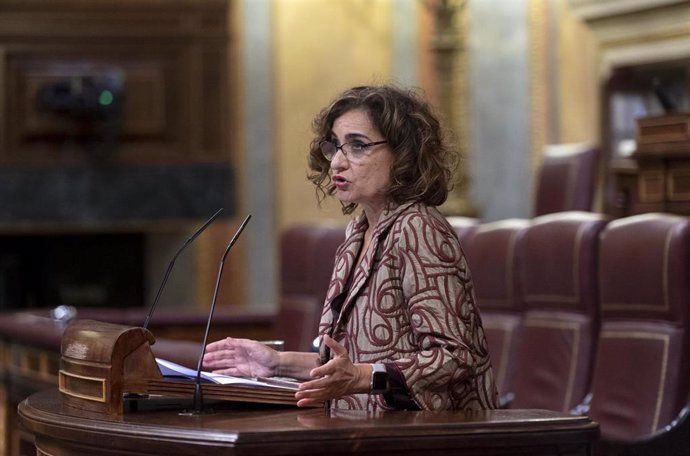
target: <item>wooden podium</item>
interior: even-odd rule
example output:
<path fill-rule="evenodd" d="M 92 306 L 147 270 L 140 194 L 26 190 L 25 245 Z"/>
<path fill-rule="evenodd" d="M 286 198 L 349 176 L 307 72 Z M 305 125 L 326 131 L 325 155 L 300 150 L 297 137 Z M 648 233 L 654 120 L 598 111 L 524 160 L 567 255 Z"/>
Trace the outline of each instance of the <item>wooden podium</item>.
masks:
<path fill-rule="evenodd" d="M 234 455 L 275 456 L 326 454 L 337 456 L 355 454 L 386 456 L 444 454 L 470 456 L 547 455 L 590 456 L 598 436 L 598 425 L 585 417 L 575 417 L 544 410 L 500 410 L 473 412 L 386 412 L 375 414 L 358 411 L 341 411 L 328 414 L 322 409 L 299 409 L 265 405 L 256 407 L 246 403 L 231 403 L 212 414 L 189 416 L 180 415 L 177 410 L 141 410 L 118 417 L 87 417 L 75 415 L 73 407 L 66 407 L 63 398 L 56 390 L 35 393 L 20 404 L 18 411 L 23 426 L 34 435 L 38 456 L 112 456 L 125 454 L 135 456 L 173 455 L 192 456 Z"/>
<path fill-rule="evenodd" d="M 194 395 L 195 384 L 193 379 L 169 379 L 162 376 L 150 348 L 156 341 L 150 331 L 140 327 L 132 327 L 90 320 L 76 320 L 66 328 L 62 337 L 60 367 L 58 378 L 58 387 L 65 405 L 79 411 L 90 414 L 101 414 L 112 417 L 122 417 L 124 410 L 123 398 L 129 396 L 144 397 L 190 398 Z M 212 399 L 243 402 L 295 405 L 294 391 L 250 386 L 203 383 L 203 396 Z"/>
<path fill-rule="evenodd" d="M 78 320 L 69 325 L 64 332 L 61 345 L 60 369 L 58 373 L 58 389 L 63 394 L 65 404 L 78 409 L 101 413 L 111 416 L 121 416 L 123 411 L 123 397 L 124 393 L 147 394 L 146 379 L 162 377 L 150 348 L 155 341 L 153 335 L 146 328 L 130 327 L 91 320 Z"/>
<path fill-rule="evenodd" d="M 131 455 L 136 456 L 171 455 L 297 455 L 320 454 L 340 455 L 361 454 L 381 456 L 417 454 L 426 456 L 431 452 L 482 456 L 524 454 L 585 456 L 591 454 L 599 433 L 598 425 L 586 417 L 576 417 L 543 410 L 516 410 L 417 412 L 398 411 L 373 413 L 362 411 L 325 411 L 320 408 L 298 409 L 284 398 L 277 398 L 252 388 L 236 391 L 226 385 L 204 385 L 204 395 L 225 400 L 214 404 L 213 413 L 181 414 L 180 402 L 165 402 L 174 396 L 191 398 L 191 387 L 186 394 L 176 386 L 162 401 L 136 401 L 137 407 L 125 407 L 131 401 L 124 396 L 134 394 L 152 396 L 166 391 L 150 347 L 154 340 L 150 332 L 143 329 L 85 320 L 70 324 L 63 336 L 59 388 L 34 394 L 23 401 L 18 408 L 21 424 L 35 437 L 36 455 L 41 456 Z M 206 391 L 211 386 L 218 387 L 218 391 Z"/>

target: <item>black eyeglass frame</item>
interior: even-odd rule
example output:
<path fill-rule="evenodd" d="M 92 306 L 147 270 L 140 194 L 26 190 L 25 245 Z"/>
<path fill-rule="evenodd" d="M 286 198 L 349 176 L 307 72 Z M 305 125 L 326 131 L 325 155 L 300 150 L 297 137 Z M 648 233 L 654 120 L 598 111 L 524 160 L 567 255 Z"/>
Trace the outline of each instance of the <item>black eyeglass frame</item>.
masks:
<path fill-rule="evenodd" d="M 351 159 L 345 151 L 344 146 L 351 144 L 360 142 L 358 141 L 353 141 L 344 143 L 339 145 L 329 140 L 322 140 L 319 144 L 320 151 L 326 160 L 331 161 L 336 155 L 338 150 L 340 150 L 346 158 Z M 364 150 L 371 147 L 382 144 L 388 143 L 387 139 L 358 145 Z M 327 153 L 324 149 L 324 144 L 328 144 L 334 147 L 332 153 Z"/>

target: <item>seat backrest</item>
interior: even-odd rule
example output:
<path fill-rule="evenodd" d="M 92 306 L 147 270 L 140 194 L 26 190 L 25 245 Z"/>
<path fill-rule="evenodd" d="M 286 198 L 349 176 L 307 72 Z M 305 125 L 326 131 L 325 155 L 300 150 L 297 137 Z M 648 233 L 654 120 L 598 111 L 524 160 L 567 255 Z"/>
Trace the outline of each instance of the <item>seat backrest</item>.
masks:
<path fill-rule="evenodd" d="M 338 248 L 345 240 L 345 228 L 333 226 L 320 226 L 315 243 L 314 258 L 312 264 L 312 270 L 310 274 L 313 282 L 313 292 L 315 297 L 319 302 L 318 310 L 320 315 L 326 297 L 334 267 L 336 252 Z M 314 335 L 316 335 L 316 326 L 315 331 Z"/>
<path fill-rule="evenodd" d="M 525 306 L 521 341 L 516 360 L 518 367 L 514 380 L 514 408 L 540 408 L 566 412 L 578 405 L 589 391 L 592 362 L 598 331 L 597 251 L 599 235 L 607 220 L 601 215 L 585 212 L 562 212 L 534 218 L 518 246 L 517 252 L 522 266 L 519 274 L 521 298 Z"/>
<path fill-rule="evenodd" d="M 521 327 L 522 305 L 520 294 L 518 290 L 517 271 L 518 267 L 515 249 L 521 235 L 530 223 L 526 220 L 511 219 L 502 221 L 480 224 L 469 234 L 464 237 L 464 247 L 473 281 L 476 299 L 486 337 L 499 393 L 501 397 L 512 392 L 512 377 L 516 368 L 515 355 Z"/>
<path fill-rule="evenodd" d="M 544 154 L 538 174 L 535 195 L 535 216 L 564 211 L 591 211 L 598 177 L 598 169 L 599 151 L 596 147 L 580 144 L 560 144 L 556 145 L 547 145 L 544 150 Z"/>
<path fill-rule="evenodd" d="M 471 217 L 461 216 L 448 216 L 446 218 L 456 233 L 461 244 L 464 248 L 465 240 L 466 238 L 473 233 L 480 223 L 479 219 Z"/>
<path fill-rule="evenodd" d="M 667 214 L 645 214 L 616 220 L 610 223 L 602 234 L 600 252 L 600 299 L 602 323 L 593 376 L 590 416 L 599 423 L 603 438 L 617 440 L 639 439 L 669 424 L 687 402 L 690 387 L 688 324 L 690 312 L 690 219 Z"/>
<path fill-rule="evenodd" d="M 302 224 L 286 228 L 281 237 L 281 291 L 278 316 L 275 329 L 276 337 L 283 339 L 285 350 L 308 351 L 312 349 L 312 342 L 318 333 L 318 325 L 334 264 L 336 248 L 344 241 L 345 233 L 344 228 L 311 224 Z"/>
<path fill-rule="evenodd" d="M 284 350 L 291 351 L 311 351 L 311 347 L 313 340 L 317 333 L 319 319 L 321 314 L 320 307 L 323 303 L 318 301 L 313 295 L 285 295 L 280 297 L 279 310 L 275 325 L 275 338 L 284 342 Z"/>
<path fill-rule="evenodd" d="M 280 236 L 280 288 L 281 296 L 290 295 L 313 295 L 313 283 L 310 275 L 313 268 L 312 263 L 314 256 L 315 244 L 319 234 L 319 227 L 311 224 L 300 224 L 286 228 Z"/>

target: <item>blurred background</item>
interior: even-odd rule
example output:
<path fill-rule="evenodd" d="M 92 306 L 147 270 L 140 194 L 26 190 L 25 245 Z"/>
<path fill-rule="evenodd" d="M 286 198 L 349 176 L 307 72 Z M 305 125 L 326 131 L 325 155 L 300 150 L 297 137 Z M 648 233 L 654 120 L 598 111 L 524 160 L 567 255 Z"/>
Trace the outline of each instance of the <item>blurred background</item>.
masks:
<path fill-rule="evenodd" d="M 141 308 L 150 304 L 169 260 L 195 228 L 222 206 L 224 215 L 179 258 L 161 303 L 168 308 L 205 309 L 210 305 L 219 259 L 233 232 L 247 214 L 254 216 L 229 257 L 218 305 L 273 309 L 278 305 L 280 234 L 295 224 L 345 225 L 348 219 L 331 200 L 319 207 L 307 174 L 306 158 L 313 116 L 339 92 L 354 85 L 388 83 L 419 87 L 439 112 L 463 159 L 455 191 L 443 209 L 447 215 L 474 217 L 487 221 L 533 215 L 537 172 L 547 145 L 578 143 L 599 148 L 602 154 L 594 209 L 617 217 L 631 213 L 629 193 L 634 186 L 635 119 L 666 111 L 654 87 L 660 88 L 677 108 L 688 110 L 690 47 L 690 2 L 665 0 L 0 0 L 0 310 L 10 310 L 59 306 Z"/>

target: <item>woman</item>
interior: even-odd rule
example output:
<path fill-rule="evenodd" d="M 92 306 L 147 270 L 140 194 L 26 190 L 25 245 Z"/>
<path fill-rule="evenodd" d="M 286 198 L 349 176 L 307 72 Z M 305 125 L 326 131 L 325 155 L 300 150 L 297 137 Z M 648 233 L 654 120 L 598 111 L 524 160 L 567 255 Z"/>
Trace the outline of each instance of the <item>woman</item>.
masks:
<path fill-rule="evenodd" d="M 345 243 L 339 247 L 319 329 L 322 340 L 320 353 L 276 352 L 255 341 L 228 338 L 208 345 L 203 366 L 228 375 L 263 376 L 286 376 L 305 380 L 296 394 L 298 406 L 309 406 L 329 400 L 334 409 L 484 409 L 496 407 L 496 393 L 486 343 L 467 265 L 455 232 L 435 207 L 445 202 L 452 173 L 448 163 L 450 156 L 438 121 L 427 104 L 414 93 L 391 86 L 366 86 L 347 90 L 316 117 L 309 158 L 310 178 L 321 198 L 331 194 L 340 200 L 345 214 L 352 214 L 359 206 L 362 212 L 348 224 Z"/>

